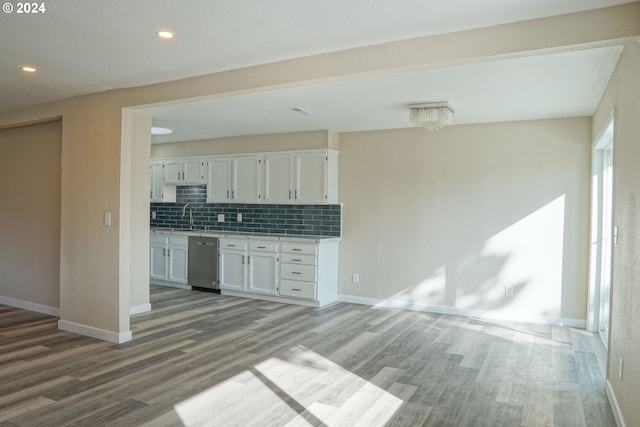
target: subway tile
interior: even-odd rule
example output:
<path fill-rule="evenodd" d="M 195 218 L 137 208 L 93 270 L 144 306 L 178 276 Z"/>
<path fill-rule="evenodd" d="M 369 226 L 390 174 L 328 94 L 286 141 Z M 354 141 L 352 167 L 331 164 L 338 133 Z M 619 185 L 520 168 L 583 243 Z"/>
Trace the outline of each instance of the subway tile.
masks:
<path fill-rule="evenodd" d="M 177 191 L 176 203 L 152 203 L 150 209 L 156 212 L 156 220 L 149 220 L 152 227 L 183 227 L 188 226 L 188 219 L 182 216 L 183 204 L 190 203 L 193 211 L 194 225 L 200 229 L 207 227 L 212 230 L 221 231 L 236 231 L 277 234 L 302 234 L 339 236 L 341 232 L 341 205 L 296 205 L 242 204 L 220 203 L 216 204 L 206 203 L 206 186 L 178 186 Z M 222 223 L 217 222 L 218 213 L 225 213 L 226 221 Z M 238 212 L 243 214 L 243 222 L 236 222 Z"/>

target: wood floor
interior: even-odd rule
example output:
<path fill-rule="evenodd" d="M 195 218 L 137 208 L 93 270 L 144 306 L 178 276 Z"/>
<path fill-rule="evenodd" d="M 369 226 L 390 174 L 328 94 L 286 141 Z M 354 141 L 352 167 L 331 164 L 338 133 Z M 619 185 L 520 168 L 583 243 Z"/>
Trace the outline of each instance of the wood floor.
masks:
<path fill-rule="evenodd" d="M 132 318 L 133 342 L 116 345 L 56 330 L 57 318 L 0 305 L 0 426 L 324 426 L 616 426 L 604 392 L 604 351 L 592 333 L 561 327 L 487 322 L 466 318 L 340 303 L 318 309 L 153 286 L 151 312 Z"/>

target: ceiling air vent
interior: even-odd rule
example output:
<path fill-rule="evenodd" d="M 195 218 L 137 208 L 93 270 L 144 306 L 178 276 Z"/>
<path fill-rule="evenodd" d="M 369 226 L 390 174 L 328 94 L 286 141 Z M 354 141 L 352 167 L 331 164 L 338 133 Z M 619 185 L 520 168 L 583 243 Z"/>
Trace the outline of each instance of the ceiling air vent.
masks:
<path fill-rule="evenodd" d="M 312 112 L 308 110 L 301 107 L 294 107 L 289 110 L 302 114 L 313 114 Z"/>

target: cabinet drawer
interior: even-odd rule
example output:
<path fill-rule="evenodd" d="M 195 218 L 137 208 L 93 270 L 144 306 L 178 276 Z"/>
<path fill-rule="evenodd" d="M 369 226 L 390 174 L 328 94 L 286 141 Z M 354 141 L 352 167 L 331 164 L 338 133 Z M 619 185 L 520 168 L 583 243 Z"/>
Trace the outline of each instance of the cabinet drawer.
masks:
<path fill-rule="evenodd" d="M 313 283 L 300 282 L 296 281 L 282 280 L 280 282 L 280 295 L 294 297 L 310 299 L 315 299 L 315 295 L 316 285 Z"/>
<path fill-rule="evenodd" d="M 167 244 L 168 242 L 168 235 L 164 234 L 160 234 L 152 233 L 150 238 L 150 242 L 152 243 L 159 244 Z"/>
<path fill-rule="evenodd" d="M 281 278 L 299 281 L 312 282 L 316 282 L 316 267 L 314 266 L 301 265 L 287 264 L 281 264 Z"/>
<path fill-rule="evenodd" d="M 171 235 L 169 238 L 169 244 L 172 245 L 177 245 L 188 246 L 188 236 L 181 236 Z"/>
<path fill-rule="evenodd" d="M 265 242 L 250 242 L 249 245 L 249 250 L 252 251 L 273 252 L 277 252 L 278 250 L 278 245 L 277 243 Z"/>
<path fill-rule="evenodd" d="M 225 249 L 245 250 L 247 245 L 247 243 L 243 241 L 229 240 L 221 240 L 220 243 L 220 248 Z"/>
<path fill-rule="evenodd" d="M 317 257 L 314 255 L 307 255 L 293 254 L 283 253 L 281 256 L 281 262 L 286 263 L 308 265 L 317 265 Z"/>
<path fill-rule="evenodd" d="M 317 246 L 313 245 L 298 245 L 288 243 L 290 244 L 281 244 L 281 252 L 286 253 L 292 253 L 312 255 L 317 255 Z"/>

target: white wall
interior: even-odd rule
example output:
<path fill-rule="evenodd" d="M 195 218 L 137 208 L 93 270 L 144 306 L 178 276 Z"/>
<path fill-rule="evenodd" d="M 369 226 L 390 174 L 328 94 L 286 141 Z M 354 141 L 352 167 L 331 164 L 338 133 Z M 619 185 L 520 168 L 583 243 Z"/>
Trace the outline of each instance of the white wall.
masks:
<path fill-rule="evenodd" d="M 423 129 L 412 129 L 342 134 L 340 144 L 340 199 L 343 204 L 343 238 L 340 248 L 340 293 L 354 297 L 407 305 L 449 307 L 465 311 L 480 310 L 498 316 L 550 320 L 559 318 L 584 320 L 586 315 L 588 248 L 588 224 L 591 120 L 587 118 L 455 126 L 434 133 Z M 514 286 L 514 297 L 505 297 L 505 284 Z M 360 284 L 352 284 L 352 273 L 360 273 Z"/>

